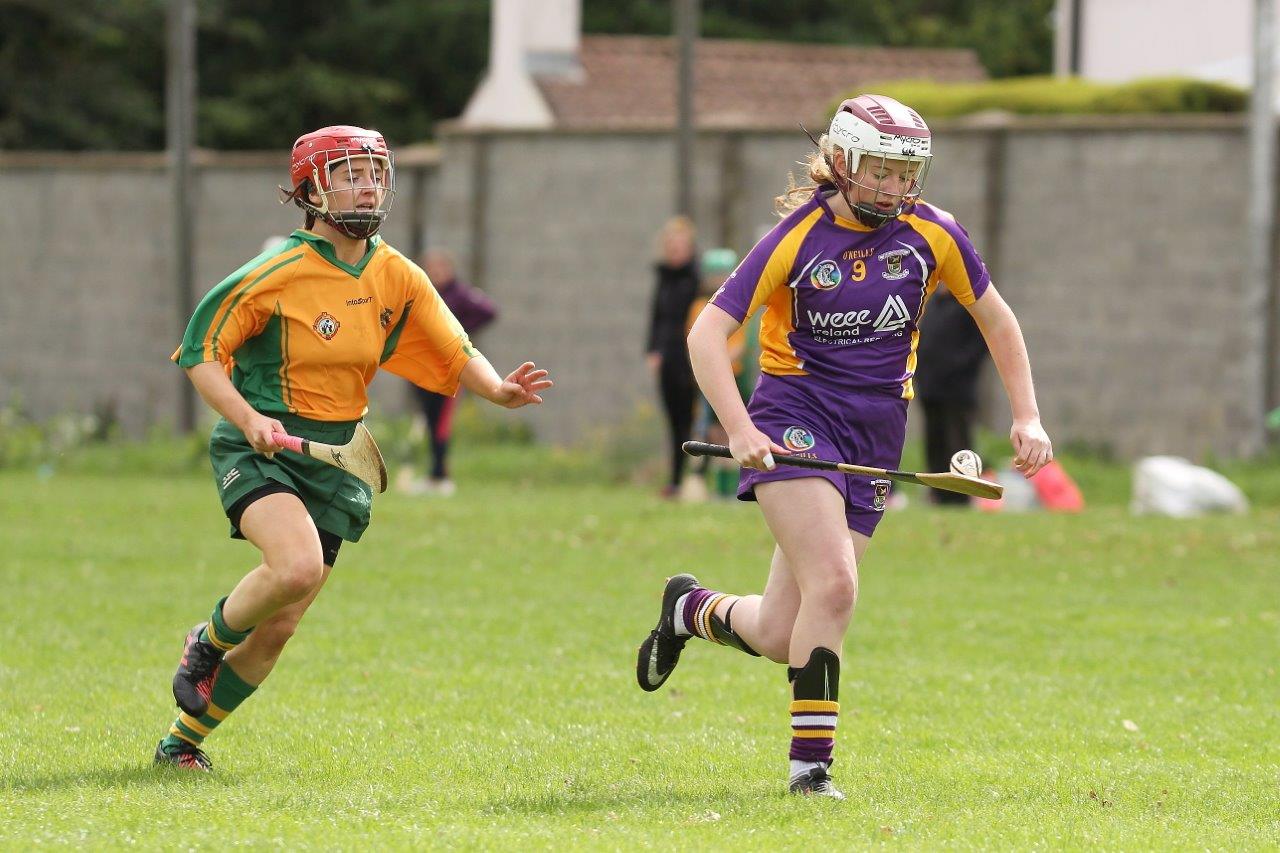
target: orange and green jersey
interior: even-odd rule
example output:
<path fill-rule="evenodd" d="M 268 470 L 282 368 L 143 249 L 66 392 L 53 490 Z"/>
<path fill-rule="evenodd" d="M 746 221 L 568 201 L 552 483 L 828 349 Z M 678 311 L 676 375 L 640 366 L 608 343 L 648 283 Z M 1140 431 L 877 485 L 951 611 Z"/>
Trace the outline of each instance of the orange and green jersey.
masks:
<path fill-rule="evenodd" d="M 790 214 L 754 247 L 710 302 L 741 322 L 765 307 L 760 330 L 761 370 L 768 375 L 809 377 L 814 385 L 836 392 L 882 391 L 911 400 L 920 321 L 930 296 L 939 284 L 946 286 L 962 305 L 972 305 L 990 285 L 990 275 L 963 228 L 947 212 L 921 201 L 909 206 L 898 216 L 875 230 L 834 214 L 823 196 L 835 188 L 825 186 Z"/>
<path fill-rule="evenodd" d="M 297 230 L 285 242 L 253 259 L 207 293 L 190 320 L 182 344 L 171 358 L 184 368 L 215 360 L 230 370 L 232 382 L 253 408 L 265 414 L 289 413 L 320 421 L 349 421 L 361 418 L 367 410 L 367 389 L 379 366 L 429 390 L 449 395 L 456 393 L 462 368 L 477 352 L 422 270 L 375 235 L 366 254 L 354 267 L 338 259 L 332 243 L 309 231 Z"/>

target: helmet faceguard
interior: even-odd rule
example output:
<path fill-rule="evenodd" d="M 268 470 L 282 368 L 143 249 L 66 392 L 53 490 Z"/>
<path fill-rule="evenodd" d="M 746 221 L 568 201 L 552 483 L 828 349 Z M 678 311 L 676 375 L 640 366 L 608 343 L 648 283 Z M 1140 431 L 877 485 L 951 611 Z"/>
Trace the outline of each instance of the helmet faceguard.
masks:
<path fill-rule="evenodd" d="M 840 192 L 859 222 L 870 227 L 877 227 L 898 216 L 907 205 L 919 198 L 931 161 L 931 132 L 916 111 L 891 98 L 878 95 L 862 95 L 843 102 L 833 118 L 828 133 L 828 139 L 833 149 L 842 152 L 844 164 L 843 174 L 829 154 L 829 164 Z M 904 189 L 894 192 L 884 189 L 884 180 L 866 177 L 866 173 L 880 169 L 882 174 L 902 168 L 910 174 Z M 870 201 L 855 202 L 849 192 L 855 188 L 875 193 Z M 858 173 L 869 166 L 862 178 Z"/>
<path fill-rule="evenodd" d="M 393 156 L 378 131 L 349 126 L 330 126 L 302 136 L 294 143 L 290 169 L 292 190 L 281 189 L 285 194 L 284 202 L 292 200 L 310 214 L 322 219 L 344 234 L 355 239 L 365 239 L 375 234 L 390 211 L 395 193 Z M 312 192 L 318 197 L 318 202 L 311 200 Z"/>

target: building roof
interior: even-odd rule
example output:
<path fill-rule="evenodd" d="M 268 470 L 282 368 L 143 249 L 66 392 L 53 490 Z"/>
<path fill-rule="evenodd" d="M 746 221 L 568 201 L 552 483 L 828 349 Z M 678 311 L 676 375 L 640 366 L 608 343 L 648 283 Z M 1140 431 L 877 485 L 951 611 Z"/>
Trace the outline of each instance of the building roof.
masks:
<path fill-rule="evenodd" d="M 930 79 L 942 82 L 967 82 L 985 80 L 988 74 L 970 49 L 909 49 L 734 40 L 701 39 L 697 42 L 694 109 L 698 127 L 795 127 L 797 122 L 814 123 L 824 121 L 833 100 L 866 84 L 897 79 Z M 676 122 L 677 41 L 666 37 L 583 35 L 579 55 L 583 73 L 576 79 L 535 76 L 535 82 L 552 110 L 557 128 L 668 128 Z"/>

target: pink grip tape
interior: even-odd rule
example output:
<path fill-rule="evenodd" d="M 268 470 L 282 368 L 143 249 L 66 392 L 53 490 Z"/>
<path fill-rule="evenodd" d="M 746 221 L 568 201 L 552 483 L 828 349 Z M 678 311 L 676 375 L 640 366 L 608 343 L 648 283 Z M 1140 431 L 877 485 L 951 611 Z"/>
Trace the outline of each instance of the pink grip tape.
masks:
<path fill-rule="evenodd" d="M 302 453 L 302 447 L 303 439 L 280 432 L 273 432 L 272 437 L 276 442 L 287 449 L 297 453 Z"/>

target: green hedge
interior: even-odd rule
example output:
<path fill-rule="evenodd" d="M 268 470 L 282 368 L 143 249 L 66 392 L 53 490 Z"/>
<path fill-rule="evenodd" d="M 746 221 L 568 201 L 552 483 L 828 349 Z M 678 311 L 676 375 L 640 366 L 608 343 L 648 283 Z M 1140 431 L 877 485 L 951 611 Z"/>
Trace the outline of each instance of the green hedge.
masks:
<path fill-rule="evenodd" d="M 899 81 L 871 84 L 860 90 L 890 96 L 912 106 L 927 120 L 954 117 L 992 110 L 1001 110 L 1017 114 L 1228 113 L 1245 111 L 1248 104 L 1248 92 L 1230 85 L 1183 78 L 1150 78 L 1123 84 L 1107 84 L 1080 79 L 1038 76 L 1000 79 L 979 83 L 945 84 L 927 81 Z"/>

